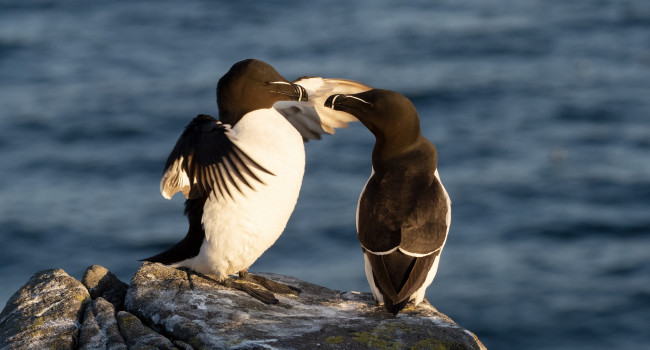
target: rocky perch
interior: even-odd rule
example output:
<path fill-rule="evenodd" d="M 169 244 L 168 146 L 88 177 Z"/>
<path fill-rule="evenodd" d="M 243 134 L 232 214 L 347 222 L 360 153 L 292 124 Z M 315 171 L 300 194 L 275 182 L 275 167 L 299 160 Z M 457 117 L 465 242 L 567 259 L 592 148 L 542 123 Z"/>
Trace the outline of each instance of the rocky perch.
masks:
<path fill-rule="evenodd" d="M 260 274 L 303 290 L 298 296 L 277 295 L 279 304 L 266 305 L 242 292 L 223 287 L 207 276 L 183 269 L 177 269 L 158 264 L 144 263 L 127 286 L 105 268 L 95 265 L 88 268 L 80 282 L 69 276 L 61 269 L 41 271 L 33 275 L 27 283 L 11 297 L 0 315 L 0 349 L 266 349 L 385 349 L 486 349 L 475 335 L 461 327 L 429 305 L 407 308 L 396 317 L 377 306 L 369 293 L 335 291 L 290 277 L 274 274 Z"/>

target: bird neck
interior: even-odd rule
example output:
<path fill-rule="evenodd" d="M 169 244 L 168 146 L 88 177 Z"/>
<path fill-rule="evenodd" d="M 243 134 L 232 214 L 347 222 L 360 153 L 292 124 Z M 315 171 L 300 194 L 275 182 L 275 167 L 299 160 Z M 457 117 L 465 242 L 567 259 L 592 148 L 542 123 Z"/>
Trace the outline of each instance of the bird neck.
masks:
<path fill-rule="evenodd" d="M 405 167 L 420 164 L 427 167 L 437 167 L 437 154 L 435 146 L 429 141 L 420 135 L 416 139 L 406 142 L 402 140 L 399 142 L 390 139 L 378 138 L 373 150 L 372 159 L 373 167 L 377 173 Z"/>

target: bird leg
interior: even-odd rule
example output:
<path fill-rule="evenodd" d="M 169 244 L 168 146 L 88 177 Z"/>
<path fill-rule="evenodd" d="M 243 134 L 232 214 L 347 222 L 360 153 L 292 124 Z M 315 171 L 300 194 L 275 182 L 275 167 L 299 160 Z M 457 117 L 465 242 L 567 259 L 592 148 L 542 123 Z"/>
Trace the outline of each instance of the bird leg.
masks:
<path fill-rule="evenodd" d="M 210 274 L 205 274 L 191 270 L 187 268 L 181 268 L 186 271 L 191 286 L 193 282 L 192 281 L 191 274 L 196 274 L 196 275 L 211 281 L 222 286 L 234 289 L 241 291 L 266 304 L 276 304 L 279 302 L 271 292 L 256 287 L 250 283 L 240 282 L 231 277 L 219 278 L 218 276 Z"/>
<path fill-rule="evenodd" d="M 266 304 L 276 304 L 279 302 L 272 293 L 266 290 L 260 289 L 246 283 L 242 283 L 235 280 L 229 277 L 222 281 L 218 282 L 220 284 L 227 287 L 239 290 L 248 294 L 252 297 Z"/>
<path fill-rule="evenodd" d="M 275 293 L 297 295 L 302 291 L 300 289 L 283 283 L 277 282 L 262 276 L 252 274 L 247 272 L 247 270 L 243 270 L 239 272 L 239 276 L 241 280 L 257 284 L 262 286 L 268 290 Z"/>

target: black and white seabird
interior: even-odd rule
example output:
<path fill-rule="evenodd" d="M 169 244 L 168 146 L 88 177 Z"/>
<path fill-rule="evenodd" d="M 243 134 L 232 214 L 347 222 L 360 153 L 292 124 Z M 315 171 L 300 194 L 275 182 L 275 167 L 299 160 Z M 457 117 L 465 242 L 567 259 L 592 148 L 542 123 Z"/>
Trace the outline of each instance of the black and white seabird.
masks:
<path fill-rule="evenodd" d="M 348 80 L 308 77 L 289 82 L 271 66 L 259 60 L 250 59 L 236 63 L 217 83 L 217 98 L 219 120 L 207 115 L 199 115 L 188 124 L 168 158 L 160 185 L 161 194 L 168 199 L 180 190 L 186 198 L 185 210 L 190 226 L 185 237 L 170 249 L 144 260 L 188 268 L 201 273 L 215 275 L 219 282 L 242 290 L 267 303 L 278 302 L 270 293 L 230 279 L 230 275 L 238 273 L 242 279 L 253 280 L 274 292 L 291 292 L 286 286 L 246 273 L 247 269 L 277 240 L 284 229 L 297 201 L 305 167 L 304 141 L 319 138 L 322 133 L 334 133 L 334 128 L 343 127 L 356 118 L 347 113 L 324 108 L 324 101 L 331 93 L 354 93 L 369 90 L 367 86 Z"/>
<path fill-rule="evenodd" d="M 384 305 L 386 309 L 396 315 L 412 299 L 417 306 L 424 298 L 426 289 L 432 282 L 437 271 L 441 252 L 446 241 L 451 219 L 451 203 L 448 195 L 440 180 L 437 169 L 437 151 L 433 144 L 421 135 L 418 113 L 409 99 L 393 91 L 377 89 L 355 94 L 339 94 L 330 96 L 326 101 L 326 107 L 353 114 L 374 134 L 376 141 L 372 155 L 372 172 L 360 196 L 357 209 L 357 232 L 364 254 L 366 277 L 376 300 Z"/>

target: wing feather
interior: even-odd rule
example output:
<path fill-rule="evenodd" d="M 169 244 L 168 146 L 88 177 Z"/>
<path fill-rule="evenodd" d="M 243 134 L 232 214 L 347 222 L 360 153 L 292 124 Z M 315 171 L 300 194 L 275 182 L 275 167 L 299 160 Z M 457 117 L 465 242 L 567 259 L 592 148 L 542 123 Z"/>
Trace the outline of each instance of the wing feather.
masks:
<path fill-rule="evenodd" d="M 206 198 L 210 195 L 233 198 L 235 192 L 243 193 L 243 187 L 254 189 L 251 182 L 248 178 L 263 184 L 260 178 L 254 170 L 274 175 L 244 153 L 228 136 L 229 126 L 225 125 L 208 115 L 199 115 L 190 122 L 186 127 L 168 158 L 160 185 L 162 195 L 169 200 L 176 193 L 181 191 L 187 199 L 200 198 Z"/>
<path fill-rule="evenodd" d="M 238 167 L 242 173 L 250 177 L 256 181 L 264 184 L 264 182 L 250 169 L 246 164 L 246 160 L 247 156 L 241 152 L 238 148 L 232 154 L 232 158 L 239 164 Z M 253 188 L 251 184 L 245 180 L 244 181 L 248 187 Z M 248 162 L 250 163 L 250 159 Z M 242 177 L 244 179 L 246 178 Z"/>
<path fill-rule="evenodd" d="M 375 284 L 384 297 L 384 301 L 388 310 L 394 313 L 399 312 L 410 298 L 424 283 L 438 253 L 429 255 L 422 257 L 412 257 L 397 250 L 389 254 L 379 255 L 366 251 L 365 253 L 371 266 Z"/>
<path fill-rule="evenodd" d="M 412 295 L 423 285 L 438 253 L 432 254 L 422 257 L 416 257 L 413 265 L 407 277 L 398 294 L 396 303 L 398 303 L 408 299 Z"/>

